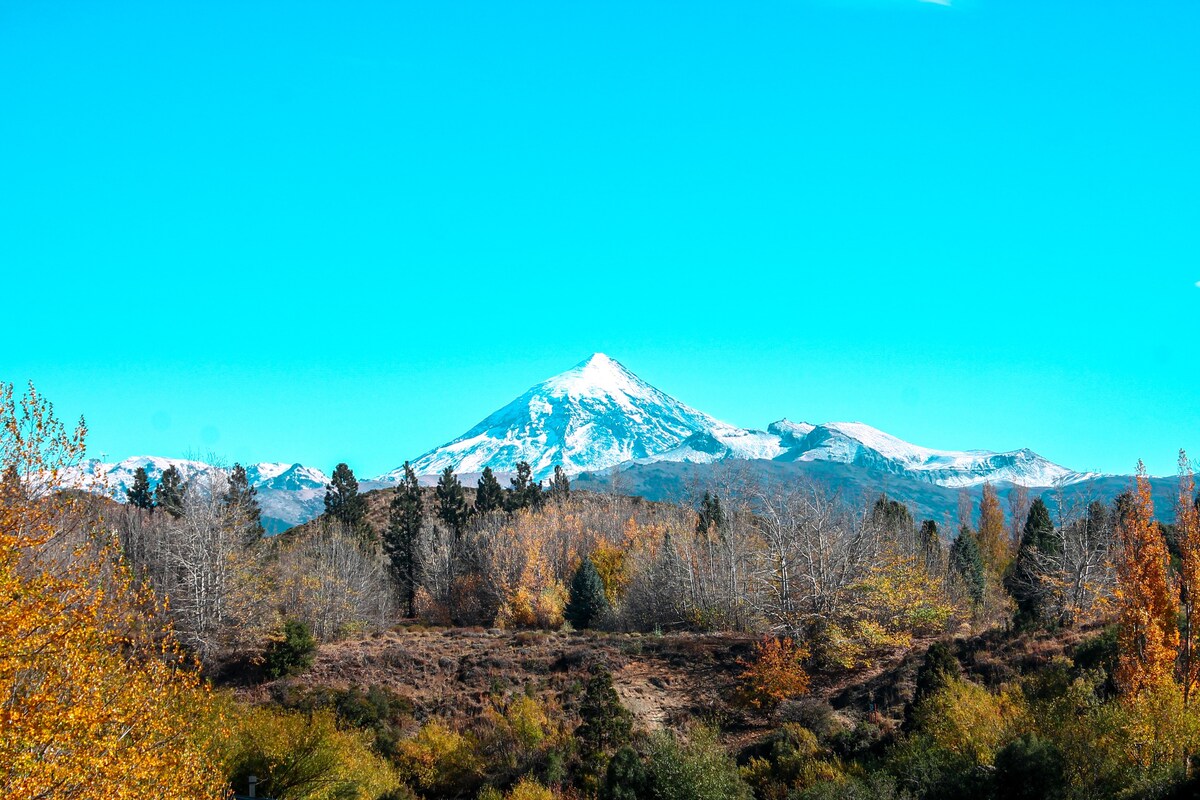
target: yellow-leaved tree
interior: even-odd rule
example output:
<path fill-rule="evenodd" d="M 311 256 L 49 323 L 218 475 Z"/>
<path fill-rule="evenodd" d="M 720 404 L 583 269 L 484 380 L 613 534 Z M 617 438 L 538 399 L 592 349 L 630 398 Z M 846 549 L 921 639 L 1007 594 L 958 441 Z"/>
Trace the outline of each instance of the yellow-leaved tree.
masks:
<path fill-rule="evenodd" d="M 201 799 L 223 797 L 225 788 L 221 770 L 210 763 L 205 745 L 198 740 L 198 720 L 211 721 L 208 695 L 175 646 L 148 597 L 135 589 L 98 517 L 78 495 L 61 491 L 64 474 L 84 456 L 84 422 L 71 433 L 54 416 L 52 406 L 32 386 L 19 401 L 10 384 L 0 384 L 0 637 L 0 782 L 6 797 L 116 800 L 166 795 Z"/>
<path fill-rule="evenodd" d="M 1172 678 L 1179 641 L 1177 620 L 1178 602 L 1168 571 L 1169 555 L 1164 537 L 1155 520 L 1151 488 L 1143 463 L 1139 460 L 1136 479 L 1136 491 L 1119 505 L 1117 572 L 1117 598 L 1119 610 L 1119 658 L 1116 679 L 1121 691 L 1128 695 L 1135 695 Z"/>
<path fill-rule="evenodd" d="M 1177 536 L 1181 565 L 1180 571 L 1183 630 L 1180 651 L 1180 659 L 1183 695 L 1185 706 L 1190 702 L 1192 690 L 1200 677 L 1200 621 L 1197 617 L 1200 610 L 1200 509 L 1196 505 L 1194 477 L 1185 451 L 1181 450 L 1179 454 L 1179 492 L 1177 500 L 1176 519 Z"/>

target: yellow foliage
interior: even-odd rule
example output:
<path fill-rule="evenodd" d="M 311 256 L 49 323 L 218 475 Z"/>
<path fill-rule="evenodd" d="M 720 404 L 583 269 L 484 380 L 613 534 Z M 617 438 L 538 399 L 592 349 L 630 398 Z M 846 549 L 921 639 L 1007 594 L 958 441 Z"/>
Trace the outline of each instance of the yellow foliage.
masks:
<path fill-rule="evenodd" d="M 524 777 L 505 794 L 494 787 L 490 786 L 483 789 L 478 796 L 478 800 L 554 800 L 557 796 L 553 791 L 543 786 L 535 780 L 528 776 Z"/>
<path fill-rule="evenodd" d="M 761 709 L 772 709 L 781 702 L 806 694 L 809 684 L 809 677 L 803 666 L 803 662 L 809 655 L 808 649 L 802 644 L 797 644 L 789 637 L 780 638 L 766 637 L 755 645 L 754 659 L 749 662 L 739 659 L 738 663 L 746 668 L 740 676 L 742 698 L 748 705 Z"/>
<path fill-rule="evenodd" d="M 433 791 L 456 784 L 461 781 L 468 781 L 480 771 L 482 766 L 473 741 L 465 735 L 447 727 L 439 721 L 433 720 L 424 724 L 415 736 L 400 743 L 398 747 L 397 761 L 401 777 L 408 783 L 426 791 Z"/>
<path fill-rule="evenodd" d="M 554 800 L 555 794 L 549 789 L 543 786 L 534 779 L 527 777 L 523 777 L 510 791 L 506 796 L 506 800 Z"/>
<path fill-rule="evenodd" d="M 1119 657 L 1116 680 L 1123 693 L 1135 694 L 1170 677 L 1173 672 L 1179 640 L 1177 621 L 1178 601 L 1168 573 L 1169 557 L 1165 540 L 1155 520 L 1151 489 L 1143 463 L 1138 463 L 1136 491 L 1117 523 L 1120 548 L 1117 565 L 1117 592 L 1120 629 L 1118 641 Z"/>
<path fill-rule="evenodd" d="M 52 408 L 32 387 L 17 407 L 11 385 L 0 384 L 0 598 L 0 752 L 0 782 L 7 797 L 96 798 L 116 799 L 171 795 L 205 799 L 222 796 L 224 781 L 195 735 L 193 719 L 209 715 L 210 698 L 193 670 L 189 669 L 169 633 L 146 621 L 160 618 L 149 598 L 136 589 L 94 516 L 85 515 L 77 502 L 57 492 L 62 471 L 83 457 L 85 429 L 82 422 L 72 435 L 53 417 Z M 82 520 L 83 537 L 69 541 L 61 522 Z"/>
<path fill-rule="evenodd" d="M 986 567 L 995 576 L 1003 575 L 1012 561 L 1014 556 L 1011 541 L 1005 532 L 1004 515 L 996 492 L 990 483 L 984 482 L 979 512 L 980 516 L 977 535 L 982 556 Z"/>
<path fill-rule="evenodd" d="M 1025 720 L 1025 707 L 1021 695 L 1004 691 L 997 695 L 978 685 L 962 679 L 953 679 L 945 687 L 922 701 L 915 711 L 915 719 L 919 728 L 926 733 L 940 746 L 952 752 L 970 758 L 979 764 L 991 764 L 998 749 L 1012 737 L 1013 733 Z"/>
<path fill-rule="evenodd" d="M 602 544 L 593 551 L 590 557 L 603 583 L 605 595 L 610 605 L 616 605 L 624 596 L 629 586 L 631 579 L 629 567 L 627 562 L 625 549 L 615 546 Z"/>
<path fill-rule="evenodd" d="M 856 636 L 867 649 L 908 645 L 914 635 L 925 635 L 942 631 L 956 611 L 942 582 L 930 575 L 922 558 L 888 551 L 872 566 L 864 580 L 851 589 L 857 594 L 855 606 L 860 615 L 855 628 Z"/>
<path fill-rule="evenodd" d="M 1183 697 L 1185 705 L 1189 702 L 1192 690 L 1200 679 L 1200 597 L 1200 511 L 1194 503 L 1195 491 L 1195 480 L 1186 454 L 1182 449 L 1179 454 L 1179 487 L 1176 510 L 1177 539 L 1181 559 L 1180 575 L 1183 605 L 1183 628 L 1180 646 Z"/>
<path fill-rule="evenodd" d="M 1183 694 L 1173 680 L 1165 679 L 1144 687 L 1138 694 L 1123 699 L 1123 741 L 1125 758 L 1145 769 L 1157 764 L 1180 763 L 1200 749 L 1200 720 L 1184 704 Z"/>
<path fill-rule="evenodd" d="M 372 750 L 372 737 L 368 732 L 339 729 L 332 711 L 320 710 L 310 714 L 261 708 L 238 707 L 230 701 L 226 716 L 232 728 L 230 735 L 222 744 L 227 769 L 239 789 L 250 773 L 258 777 L 260 790 L 266 796 L 320 800 L 370 800 L 401 786 L 396 771 Z"/>

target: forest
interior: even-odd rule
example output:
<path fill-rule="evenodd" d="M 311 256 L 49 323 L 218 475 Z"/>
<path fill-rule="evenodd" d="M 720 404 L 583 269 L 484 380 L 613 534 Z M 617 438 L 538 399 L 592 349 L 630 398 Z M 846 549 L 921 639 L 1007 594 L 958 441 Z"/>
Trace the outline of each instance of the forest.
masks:
<path fill-rule="evenodd" d="M 532 800 L 555 798 L 1139 798 L 1194 796 L 1200 732 L 1196 695 L 1200 672 L 1200 504 L 1187 455 L 1180 451 L 1177 503 L 1156 510 L 1143 467 L 1116 502 L 1049 503 L 1019 487 L 985 488 L 978 505 L 965 496 L 954 531 L 885 496 L 844 497 L 816 483 L 710 485 L 679 505 L 574 489 L 562 469 L 543 487 L 524 464 L 507 487 L 486 469 L 476 488 L 465 488 L 449 468 L 428 488 L 409 467 L 397 488 L 361 493 L 351 468 L 340 463 L 331 478 L 322 517 L 276 536 L 264 536 L 253 491 L 241 466 L 189 483 L 169 469 L 153 488 L 143 472 L 120 504 L 97 491 L 66 490 L 61 477 L 86 454 L 86 425 L 66 426 L 38 390 L 0 387 L 0 784 L 15 798 L 228 797 L 249 792 L 279 800 L 461 798 Z M 644 697 L 671 697 L 676 706 L 644 706 Z"/>

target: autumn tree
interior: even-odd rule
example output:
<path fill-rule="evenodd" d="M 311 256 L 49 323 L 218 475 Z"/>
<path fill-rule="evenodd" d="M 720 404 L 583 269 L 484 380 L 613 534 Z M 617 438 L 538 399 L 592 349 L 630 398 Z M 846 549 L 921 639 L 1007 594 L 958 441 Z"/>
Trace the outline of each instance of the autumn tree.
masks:
<path fill-rule="evenodd" d="M 484 467 L 477 485 L 474 507 L 477 514 L 482 515 L 503 509 L 505 502 L 504 491 L 491 468 Z"/>
<path fill-rule="evenodd" d="M 158 486 L 154 486 L 154 505 L 174 517 L 178 517 L 183 514 L 183 476 L 179 474 L 179 468 L 173 464 L 164 470 L 162 476 L 158 480 Z"/>
<path fill-rule="evenodd" d="M 789 637 L 768 637 L 755 644 L 753 659 L 749 661 L 738 659 L 738 663 L 745 668 L 740 676 L 740 696 L 746 704 L 760 710 L 771 711 L 784 701 L 801 696 L 808 691 L 809 677 L 804 667 L 804 662 L 809 656 L 808 648 Z"/>
<path fill-rule="evenodd" d="M 1117 531 L 1120 544 L 1117 565 L 1117 587 L 1119 631 L 1119 657 L 1116 680 L 1123 693 L 1134 696 L 1172 676 L 1179 640 L 1179 633 L 1176 616 L 1178 607 L 1168 570 L 1169 556 L 1163 535 L 1155 520 L 1151 488 L 1144 465 L 1138 462 L 1135 491 L 1120 504 Z"/>
<path fill-rule="evenodd" d="M 143 510 L 152 511 L 154 506 L 154 497 L 149 484 L 149 479 L 145 468 L 140 466 L 135 470 L 133 484 L 126 490 L 127 499 L 130 505 Z"/>
<path fill-rule="evenodd" d="M 1176 507 L 1176 521 L 1178 548 L 1180 553 L 1180 581 L 1182 620 L 1180 666 L 1185 704 L 1189 703 L 1192 691 L 1200 677 L 1200 621 L 1197 617 L 1200 600 L 1200 509 L 1197 505 L 1196 490 L 1193 474 L 1185 451 L 1181 450 L 1179 454 L 1179 483 Z"/>
<path fill-rule="evenodd" d="M 1012 555 L 1009 539 L 1005 532 L 1004 514 L 996 492 L 990 483 L 984 483 L 979 508 L 979 523 L 976 533 L 985 566 L 990 574 L 996 577 L 1002 576 L 1010 563 Z"/>
<path fill-rule="evenodd" d="M 32 386 L 19 402 L 10 385 L 0 383 L 0 473 L 6 476 L 0 489 L 0 643 L 0 782 L 6 797 L 84 800 L 101 797 L 119 800 L 168 795 L 215 800 L 226 795 L 220 771 L 195 735 L 196 720 L 208 717 L 209 698 L 180 655 L 151 598 L 134 586 L 101 521 L 73 495 L 60 492 L 62 473 L 84 457 L 84 422 L 71 433 L 54 417 L 52 407 Z"/>
<path fill-rule="evenodd" d="M 421 492 L 417 477 L 407 460 L 403 465 L 404 476 L 394 495 L 389 507 L 388 525 L 383 534 L 383 549 L 389 561 L 390 570 L 398 588 L 400 604 L 409 618 L 416 617 L 416 594 L 420 576 L 419 553 L 423 514 Z"/>

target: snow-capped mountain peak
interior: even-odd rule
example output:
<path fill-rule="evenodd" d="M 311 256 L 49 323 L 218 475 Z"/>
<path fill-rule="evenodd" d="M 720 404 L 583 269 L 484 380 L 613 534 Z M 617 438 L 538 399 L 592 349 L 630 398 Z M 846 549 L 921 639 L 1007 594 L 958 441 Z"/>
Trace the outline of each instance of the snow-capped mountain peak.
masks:
<path fill-rule="evenodd" d="M 415 459 L 411 464 L 418 474 L 434 474 L 449 466 L 457 473 L 475 473 L 487 466 L 498 472 L 512 472 L 522 460 L 531 464 L 536 479 L 546 478 L 558 464 L 571 474 L 603 468 L 668 451 L 695 434 L 732 429 L 651 386 L 609 356 L 597 352 L 569 370 L 536 385 L 456 439 Z M 399 467 L 377 479 L 394 482 L 403 475 Z"/>

